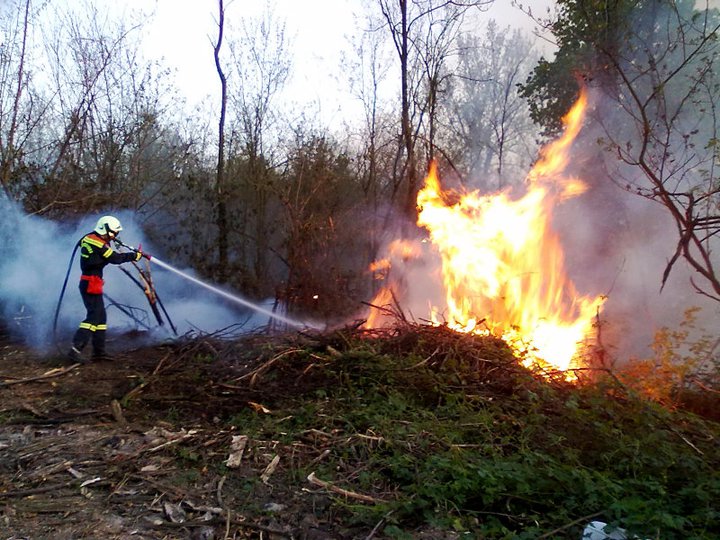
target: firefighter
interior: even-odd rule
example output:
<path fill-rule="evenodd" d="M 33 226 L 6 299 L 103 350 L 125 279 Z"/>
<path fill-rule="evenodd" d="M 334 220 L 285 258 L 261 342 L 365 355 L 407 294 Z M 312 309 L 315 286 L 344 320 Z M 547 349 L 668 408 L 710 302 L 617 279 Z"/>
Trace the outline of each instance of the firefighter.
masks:
<path fill-rule="evenodd" d="M 92 342 L 92 360 L 103 360 L 108 358 L 105 349 L 105 341 L 107 325 L 107 319 L 103 296 L 103 269 L 108 264 L 120 264 L 139 260 L 144 255 L 140 250 L 124 253 L 113 251 L 110 246 L 110 241 L 114 240 L 122 230 L 121 222 L 116 218 L 108 215 L 99 219 L 94 230 L 83 237 L 79 242 L 81 258 L 80 262 L 82 274 L 80 278 L 79 289 L 87 314 L 74 335 L 71 349 L 68 356 L 72 361 L 83 362 L 82 351 L 88 342 Z"/>

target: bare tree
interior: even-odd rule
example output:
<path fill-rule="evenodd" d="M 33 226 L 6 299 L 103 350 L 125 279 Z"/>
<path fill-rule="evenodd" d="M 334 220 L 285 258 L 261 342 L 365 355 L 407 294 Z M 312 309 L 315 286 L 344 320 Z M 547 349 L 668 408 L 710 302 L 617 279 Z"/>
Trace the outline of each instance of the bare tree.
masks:
<path fill-rule="evenodd" d="M 677 231 L 675 250 L 664 271 L 662 280 L 663 286 L 677 261 L 683 258 L 701 279 L 690 279 L 697 292 L 720 301 L 720 279 L 717 256 L 720 237 L 720 184 L 718 177 L 720 126 L 719 122 L 720 84 L 717 74 L 720 67 L 720 17 L 717 10 L 707 8 L 696 10 L 693 5 L 673 2 L 661 2 L 636 11 L 636 18 L 629 22 L 625 46 L 621 48 L 601 48 L 601 52 L 616 76 L 616 85 L 602 85 L 613 101 L 613 109 L 603 108 L 597 118 L 605 130 L 604 144 L 621 161 L 614 177 L 622 187 L 663 206 L 674 221 Z"/>
<path fill-rule="evenodd" d="M 270 254 L 270 233 L 272 217 L 269 204 L 273 191 L 272 182 L 273 150 L 266 141 L 277 142 L 279 137 L 276 130 L 278 117 L 273 104 L 289 78 L 291 64 L 285 23 L 277 18 L 272 10 L 264 10 L 259 20 L 242 21 L 239 37 L 231 42 L 232 60 L 231 83 L 233 90 L 230 100 L 233 118 L 233 144 L 235 163 L 235 173 L 236 201 L 244 204 L 233 207 L 233 220 L 243 232 L 241 237 L 236 236 L 238 252 L 243 254 L 242 261 L 250 260 L 256 283 L 262 281 L 268 273 L 268 258 Z M 249 239 L 254 246 L 254 250 L 246 249 Z"/>
<path fill-rule="evenodd" d="M 99 11 L 96 5 L 88 1 L 77 10 L 70 7 L 52 12 L 53 23 L 44 27 L 44 49 L 48 92 L 52 92 L 48 103 L 53 117 L 44 124 L 47 150 L 42 158 L 44 179 L 36 185 L 30 206 L 36 213 L 73 206 L 76 210 L 92 210 L 108 206 L 123 207 L 137 200 L 137 183 L 129 181 L 131 160 L 143 150 L 139 145 L 143 131 L 157 121 L 159 88 L 152 86 L 156 81 L 153 71 L 144 64 L 138 53 L 139 44 L 132 39 L 139 36 L 140 23 L 131 24 Z"/>
<path fill-rule="evenodd" d="M 8 198 L 12 198 L 10 187 L 11 174 L 20 157 L 21 151 L 16 145 L 16 138 L 18 127 L 18 118 L 21 111 L 23 95 L 27 87 L 27 80 L 25 65 L 26 60 L 31 0 L 25 0 L 24 6 L 18 5 L 17 17 L 2 18 L 11 28 L 7 28 L 4 33 L 9 38 L 0 48 L 0 62 L 2 77 L 0 77 L 0 124 L 2 128 L 0 135 L 0 182 Z M 12 59 L 17 58 L 15 67 L 12 63 Z M 18 51 L 11 51 L 13 47 L 17 47 Z"/>
<path fill-rule="evenodd" d="M 533 52 L 531 40 L 519 29 L 501 28 L 491 20 L 483 36 L 463 36 L 459 41 L 458 67 L 451 81 L 447 99 L 444 103 L 442 118 L 444 135 L 443 140 L 458 169 L 463 173 L 483 180 L 487 188 L 502 189 L 510 179 L 522 180 L 536 152 L 538 131 L 532 123 L 526 104 L 519 96 L 517 85 L 526 78 L 537 58 Z"/>
<path fill-rule="evenodd" d="M 218 37 L 214 47 L 214 56 L 216 69 L 220 80 L 221 88 L 221 98 L 218 131 L 218 141 L 217 145 L 218 151 L 216 173 L 216 183 L 215 187 L 217 207 L 217 214 L 216 221 L 218 237 L 217 243 L 218 251 L 218 277 L 221 282 L 227 280 L 228 252 L 228 238 L 227 207 L 225 197 L 225 125 L 227 101 L 227 80 L 220 62 L 220 52 L 223 41 L 224 25 L 225 17 L 223 0 L 218 0 Z"/>
<path fill-rule="evenodd" d="M 460 27 L 464 15 L 470 8 L 481 8 L 490 5 L 493 0 L 458 1 L 452 0 L 377 0 L 385 27 L 389 30 L 400 64 L 401 93 L 400 130 L 404 159 L 400 160 L 400 169 L 396 175 L 396 185 L 405 184 L 405 194 L 402 200 L 402 207 L 407 216 L 414 216 L 419 179 L 418 179 L 416 146 L 424 113 L 435 113 L 438 92 L 446 74 L 445 62 L 451 50 L 451 45 Z M 433 129 L 435 119 L 431 117 L 429 121 L 430 133 L 426 134 L 429 141 L 434 135 Z"/>
<path fill-rule="evenodd" d="M 296 139 L 290 152 L 282 184 L 278 194 L 285 238 L 283 244 L 287 269 L 283 295 L 287 307 L 307 313 L 313 312 L 336 317 L 342 313 L 347 313 L 350 306 L 357 307 L 348 290 L 351 282 L 347 270 L 359 263 L 359 249 L 364 235 L 358 234 L 357 209 L 360 199 L 360 185 L 354 177 L 344 148 L 324 135 L 310 132 L 302 125 L 295 130 Z"/>
<path fill-rule="evenodd" d="M 363 118 L 363 125 L 358 129 L 356 146 L 357 157 L 355 161 L 365 203 L 371 209 L 373 222 L 368 224 L 368 244 L 364 264 L 369 265 L 377 256 L 380 239 L 386 230 L 391 215 L 390 208 L 384 203 L 392 197 L 393 184 L 387 181 L 392 177 L 392 167 L 394 160 L 396 139 L 395 132 L 396 121 L 390 107 L 381 99 L 381 86 L 386 83 L 392 59 L 391 52 L 384 47 L 386 41 L 382 33 L 362 30 L 353 55 L 345 60 L 350 78 L 350 85 L 353 93 L 362 104 Z M 366 26 L 371 28 L 373 24 L 372 16 L 368 15 Z"/>

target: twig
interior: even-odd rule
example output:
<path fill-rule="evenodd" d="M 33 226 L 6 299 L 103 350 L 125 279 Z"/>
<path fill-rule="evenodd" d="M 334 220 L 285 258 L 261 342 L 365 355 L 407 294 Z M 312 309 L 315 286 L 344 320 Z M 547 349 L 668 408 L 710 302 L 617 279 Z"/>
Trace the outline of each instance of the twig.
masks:
<path fill-rule="evenodd" d="M 370 496 L 349 491 L 336 486 L 329 482 L 318 479 L 315 475 L 315 471 L 308 475 L 307 480 L 312 484 L 326 489 L 332 492 L 351 498 L 365 502 L 376 503 L 385 502 L 381 499 L 378 499 Z"/>
<path fill-rule="evenodd" d="M 366 537 L 365 540 L 371 540 L 379 529 L 386 521 L 389 516 L 395 511 L 391 510 L 385 514 L 381 519 L 374 527 Z"/>
<path fill-rule="evenodd" d="M 185 498 L 189 497 L 189 493 L 181 488 L 160 482 L 139 474 L 131 474 L 130 478 L 142 481 L 157 489 L 161 493 L 160 497 L 162 497 L 168 493 L 172 494 L 179 498 Z"/>
<path fill-rule="evenodd" d="M 29 473 L 28 478 L 34 479 L 39 478 L 47 478 L 54 474 L 58 472 L 68 470 L 66 469 L 71 468 L 74 463 L 73 461 L 67 460 L 60 462 L 48 465 L 49 466 L 38 468 Z"/>
<path fill-rule="evenodd" d="M 226 475 L 223 475 L 220 479 L 216 490 L 216 494 L 219 506 L 224 508 L 224 504 L 222 496 L 222 489 L 224 484 L 226 480 Z"/>
<path fill-rule="evenodd" d="M 689 446 L 699 454 L 699 455 L 704 456 L 704 452 L 701 450 L 684 436 L 684 435 L 675 429 L 675 428 L 668 424 L 666 424 L 668 428 L 669 429 L 677 435 Z"/>
<path fill-rule="evenodd" d="M 53 485 L 14 491 L 0 492 L 0 499 L 6 498 L 23 497 L 47 492 L 75 486 L 79 483 L 76 481 L 72 481 L 60 484 L 53 484 Z"/>
<path fill-rule="evenodd" d="M 64 368 L 56 368 L 47 372 L 42 375 L 37 376 L 24 379 L 17 379 L 0 381 L 0 387 L 37 381 L 57 377 L 66 374 L 81 365 L 80 362 Z"/>
<path fill-rule="evenodd" d="M 567 524 L 553 530 L 538 537 L 537 536 L 537 540 L 541 540 L 547 538 L 553 537 L 557 533 L 569 528 L 579 523 L 586 521 L 604 514 L 604 511 L 600 511 L 579 518 Z"/>
<path fill-rule="evenodd" d="M 265 471 L 261 474 L 261 481 L 265 484 L 267 484 L 271 476 L 275 471 L 280 460 L 280 455 L 275 455 L 270 464 L 266 467 Z"/>
<path fill-rule="evenodd" d="M 695 378 L 691 381 L 703 390 L 709 392 L 709 393 L 720 394 L 720 391 L 714 389 L 706 385 L 697 379 Z"/>
<path fill-rule="evenodd" d="M 265 371 L 272 365 L 284 357 L 290 354 L 294 353 L 301 352 L 301 349 L 289 349 L 275 356 L 258 368 L 234 380 L 240 381 L 251 377 L 251 384 L 253 384 L 258 376 Z"/>
<path fill-rule="evenodd" d="M 153 382 L 159 372 L 162 365 L 165 361 L 169 357 L 171 353 L 168 353 L 160 359 L 158 363 L 148 379 L 144 382 L 139 385 L 128 392 L 121 398 L 120 402 L 126 403 L 132 398 L 136 396 L 144 388 Z"/>
<path fill-rule="evenodd" d="M 440 347 L 438 346 L 431 354 L 424 359 L 414 365 L 410 368 L 408 369 L 415 369 L 425 364 L 434 356 L 440 351 Z"/>
<path fill-rule="evenodd" d="M 169 446 L 191 439 L 195 437 L 196 433 L 195 431 L 191 431 L 185 434 L 184 434 L 177 438 L 169 440 L 156 446 L 150 448 L 145 451 L 150 452 L 148 453 L 153 453 L 162 449 Z"/>
<path fill-rule="evenodd" d="M 313 459 L 309 464 L 314 465 L 322 460 L 328 455 L 332 452 L 331 451 L 330 449 L 325 449 L 320 455 Z"/>

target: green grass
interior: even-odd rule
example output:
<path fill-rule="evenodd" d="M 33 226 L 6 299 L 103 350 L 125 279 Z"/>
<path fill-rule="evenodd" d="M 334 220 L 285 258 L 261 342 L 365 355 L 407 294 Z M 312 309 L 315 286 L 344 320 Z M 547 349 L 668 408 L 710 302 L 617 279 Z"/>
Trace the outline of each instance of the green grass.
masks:
<path fill-rule="evenodd" d="M 306 437 L 310 430 L 328 435 L 317 446 L 331 452 L 318 463 L 300 463 L 299 479 L 311 472 L 348 490 L 374 497 L 380 502 L 370 505 L 338 497 L 337 506 L 347 512 L 347 523 L 371 527 L 384 519 L 384 535 L 395 538 L 410 538 L 419 527 L 433 527 L 461 533 L 469 538 L 532 539 L 551 533 L 551 538 L 580 538 L 583 525 L 595 518 L 615 524 L 643 538 L 682 539 L 712 539 L 720 537 L 720 461 L 718 449 L 720 426 L 687 413 L 672 412 L 635 396 L 611 378 L 580 386 L 537 379 L 524 369 L 509 366 L 506 352 L 495 343 L 447 343 L 443 336 L 438 342 L 410 341 L 346 342 L 339 357 L 318 367 L 332 384 L 274 408 L 272 414 L 239 413 L 230 422 L 251 438 L 280 440 L 284 445 Z M 436 348 L 435 362 L 423 361 Z M 472 360 L 492 358 L 492 362 L 482 364 Z"/>

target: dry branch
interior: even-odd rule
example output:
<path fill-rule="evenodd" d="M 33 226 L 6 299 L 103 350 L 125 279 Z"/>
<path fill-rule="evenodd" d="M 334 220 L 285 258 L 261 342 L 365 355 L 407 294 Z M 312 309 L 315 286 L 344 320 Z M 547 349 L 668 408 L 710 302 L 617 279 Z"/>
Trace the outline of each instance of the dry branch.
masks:
<path fill-rule="evenodd" d="M 264 372 L 268 369 L 274 364 L 281 359 L 290 354 L 301 352 L 301 349 L 295 348 L 284 351 L 275 356 L 256 369 L 234 380 L 239 381 L 244 380 L 251 377 L 251 385 L 254 385 L 258 377 Z"/>
<path fill-rule="evenodd" d="M 361 494 L 344 489 L 334 485 L 332 483 L 319 479 L 315 476 L 315 472 L 313 472 L 308 475 L 307 480 L 312 484 L 325 489 L 334 493 L 365 502 L 374 503 L 380 503 L 385 501 L 367 495 Z"/>
<path fill-rule="evenodd" d="M 132 398 L 136 396 L 147 386 L 156 380 L 161 370 L 161 368 L 165 361 L 170 357 L 171 353 L 170 352 L 163 356 L 160 360 L 154 369 L 152 373 L 148 379 L 139 385 L 128 392 L 121 398 L 120 402 L 126 403 Z"/>
<path fill-rule="evenodd" d="M 29 489 L 0 492 L 0 499 L 11 498 L 24 497 L 59 490 L 66 488 L 73 487 L 78 485 L 78 481 L 72 481 L 64 483 L 50 485 L 48 486 L 42 486 L 35 488 L 29 488 Z"/>
<path fill-rule="evenodd" d="M 279 463 L 280 459 L 280 455 L 275 455 L 270 464 L 266 468 L 262 474 L 260 480 L 265 484 L 267 484 L 270 478 L 275 471 Z"/>
<path fill-rule="evenodd" d="M 569 523 L 555 529 L 538 537 L 538 540 L 554 537 L 558 533 L 563 531 L 578 524 L 586 522 L 603 514 L 605 512 L 595 512 L 572 521 Z"/>
<path fill-rule="evenodd" d="M 39 381 L 57 377 L 68 373 L 82 364 L 77 363 L 65 368 L 55 368 L 41 375 L 23 379 L 16 379 L 0 381 L 0 387 Z"/>

